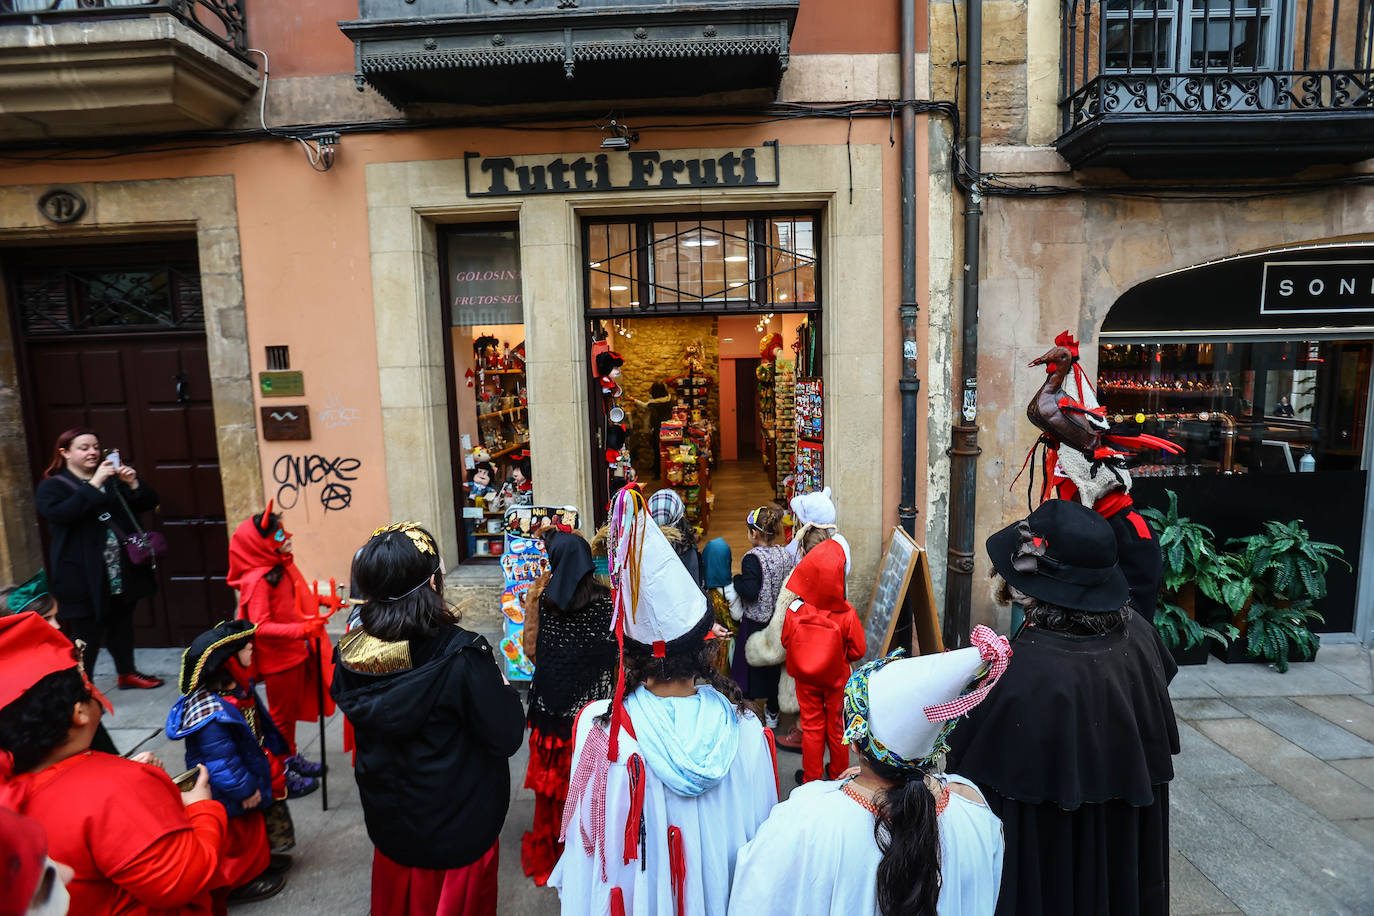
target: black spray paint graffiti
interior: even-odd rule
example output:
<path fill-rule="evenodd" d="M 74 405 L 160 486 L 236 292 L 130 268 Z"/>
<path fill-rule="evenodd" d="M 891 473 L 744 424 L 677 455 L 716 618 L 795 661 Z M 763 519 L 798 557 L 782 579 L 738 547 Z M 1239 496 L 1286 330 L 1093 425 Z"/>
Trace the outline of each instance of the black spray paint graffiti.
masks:
<path fill-rule="evenodd" d="M 352 493 L 350 484 L 356 480 L 361 461 L 356 458 L 336 457 L 331 459 L 320 454 L 299 456 L 283 455 L 273 464 L 273 479 L 279 486 L 275 500 L 280 509 L 289 510 L 296 506 L 302 493 L 319 484 L 318 501 L 326 512 L 346 509 L 351 505 Z"/>

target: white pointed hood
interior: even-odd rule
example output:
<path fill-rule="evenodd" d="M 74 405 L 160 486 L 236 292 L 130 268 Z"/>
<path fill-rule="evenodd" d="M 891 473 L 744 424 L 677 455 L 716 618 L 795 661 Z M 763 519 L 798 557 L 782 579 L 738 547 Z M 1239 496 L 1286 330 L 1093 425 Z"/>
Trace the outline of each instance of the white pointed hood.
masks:
<path fill-rule="evenodd" d="M 706 599 L 659 528 L 650 517 L 639 494 L 621 491 L 617 496 L 611 519 L 610 541 L 615 547 L 612 569 L 621 598 L 625 637 L 653 648 L 656 655 L 662 655 L 668 644 L 701 629 L 709 630 Z"/>
<path fill-rule="evenodd" d="M 978 649 L 970 647 L 947 652 L 897 660 L 885 666 L 869 679 L 869 731 L 880 742 L 900 757 L 910 760 L 919 760 L 929 755 L 945 723 L 930 721 L 925 712 L 926 707 L 956 700 L 986 665 Z"/>

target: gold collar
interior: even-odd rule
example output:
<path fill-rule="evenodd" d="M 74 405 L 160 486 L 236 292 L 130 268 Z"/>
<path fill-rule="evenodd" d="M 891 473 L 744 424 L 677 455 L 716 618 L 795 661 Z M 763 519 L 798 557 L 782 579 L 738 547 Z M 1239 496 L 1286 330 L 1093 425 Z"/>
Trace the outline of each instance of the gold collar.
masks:
<path fill-rule="evenodd" d="M 412 664 L 408 640 L 389 642 L 372 636 L 359 627 L 346 634 L 339 642 L 340 658 L 349 669 L 364 674 L 389 674 L 410 669 Z"/>

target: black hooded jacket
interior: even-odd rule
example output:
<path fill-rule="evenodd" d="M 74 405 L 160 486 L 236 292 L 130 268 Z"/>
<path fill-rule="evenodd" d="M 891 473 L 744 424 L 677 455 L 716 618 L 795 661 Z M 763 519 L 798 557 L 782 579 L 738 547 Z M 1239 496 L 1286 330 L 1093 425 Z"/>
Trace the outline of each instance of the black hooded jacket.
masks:
<path fill-rule="evenodd" d="M 490 644 L 482 637 L 455 625 L 433 638 L 408 643 L 409 659 L 398 659 L 390 649 L 404 647 L 405 643 L 384 643 L 356 630 L 345 636 L 335 653 L 335 676 L 330 693 L 354 727 L 357 752 L 355 772 L 369 837 L 380 852 L 401 866 L 437 869 L 459 868 L 478 860 L 497 840 L 510 802 L 508 759 L 522 746 L 525 718 L 518 693 L 502 679 Z"/>

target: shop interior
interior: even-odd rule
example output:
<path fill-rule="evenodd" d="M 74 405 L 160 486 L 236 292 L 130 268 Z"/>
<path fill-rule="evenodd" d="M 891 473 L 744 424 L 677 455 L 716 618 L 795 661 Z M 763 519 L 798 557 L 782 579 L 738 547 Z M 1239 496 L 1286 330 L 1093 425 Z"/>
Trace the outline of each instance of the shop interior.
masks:
<path fill-rule="evenodd" d="M 617 379 L 619 394 L 609 398 L 606 460 L 613 488 L 626 482 L 619 474 L 627 465 L 647 495 L 666 487 L 679 493 L 700 542 L 724 536 L 737 558 L 749 549 L 745 519 L 751 509 L 774 501 L 783 505 L 792 494 L 821 488 L 823 434 L 818 328 L 813 314 L 761 314 L 726 316 L 698 315 L 598 320 L 591 329 L 622 361 Z"/>
<path fill-rule="evenodd" d="M 502 552 L 504 512 L 509 506 L 523 502 L 532 491 L 523 323 L 506 325 L 456 326 L 451 329 L 455 375 L 454 398 L 460 445 L 464 458 L 464 499 L 463 514 L 467 557 L 497 556 Z"/>

